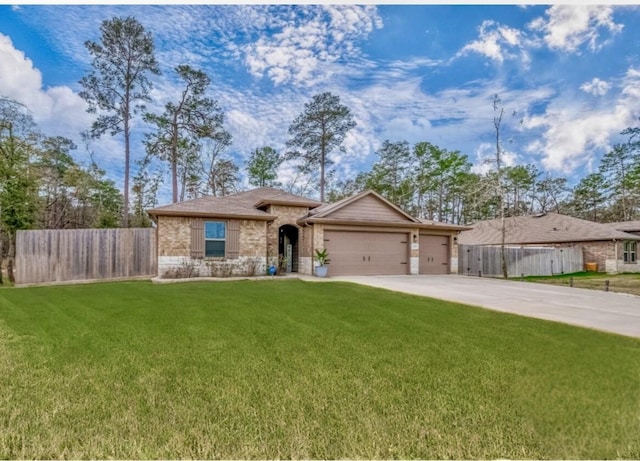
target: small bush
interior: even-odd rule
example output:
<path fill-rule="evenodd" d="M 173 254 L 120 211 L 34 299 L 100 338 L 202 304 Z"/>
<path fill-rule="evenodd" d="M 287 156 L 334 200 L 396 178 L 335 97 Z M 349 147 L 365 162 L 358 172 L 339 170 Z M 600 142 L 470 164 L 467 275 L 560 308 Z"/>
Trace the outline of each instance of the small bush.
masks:
<path fill-rule="evenodd" d="M 181 266 L 177 267 L 172 267 L 164 272 L 162 277 L 169 279 L 179 279 L 197 277 L 199 276 L 199 269 L 195 265 L 193 261 L 184 261 Z"/>

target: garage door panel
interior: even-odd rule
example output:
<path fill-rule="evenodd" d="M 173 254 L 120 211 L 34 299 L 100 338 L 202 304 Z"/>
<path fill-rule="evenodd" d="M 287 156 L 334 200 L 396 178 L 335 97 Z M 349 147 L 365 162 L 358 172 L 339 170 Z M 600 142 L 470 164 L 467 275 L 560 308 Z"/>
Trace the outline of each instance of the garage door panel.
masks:
<path fill-rule="evenodd" d="M 419 246 L 419 274 L 445 274 L 449 273 L 449 237 L 438 235 L 420 235 Z"/>
<path fill-rule="evenodd" d="M 395 275 L 408 273 L 408 234 L 401 233 L 331 231 L 325 231 L 325 247 L 328 251 L 330 259 L 328 272 L 332 275 Z"/>

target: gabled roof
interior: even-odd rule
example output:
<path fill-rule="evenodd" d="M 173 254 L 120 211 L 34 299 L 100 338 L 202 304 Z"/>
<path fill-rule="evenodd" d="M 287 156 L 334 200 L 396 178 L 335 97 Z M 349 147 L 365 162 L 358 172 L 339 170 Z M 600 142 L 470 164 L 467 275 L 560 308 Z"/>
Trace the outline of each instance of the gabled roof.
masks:
<path fill-rule="evenodd" d="M 543 244 L 575 242 L 625 240 L 640 240 L 640 236 L 630 234 L 613 229 L 601 224 L 581 219 L 555 213 L 544 213 L 546 214 L 511 217 L 505 219 L 505 227 L 506 233 L 505 244 Z M 501 244 L 501 232 L 502 228 L 500 219 L 495 219 L 473 223 L 473 229 L 462 232 L 458 238 L 458 243 L 473 245 L 494 245 Z"/>
<path fill-rule="evenodd" d="M 366 190 L 350 197 L 345 198 L 337 202 L 330 204 L 325 204 L 315 209 L 310 211 L 309 216 L 315 220 L 319 218 L 325 218 L 341 209 L 345 208 L 354 203 L 359 201 L 368 196 L 375 197 L 380 202 L 382 206 L 386 206 L 397 213 L 399 221 L 419 222 L 419 220 L 408 214 L 373 190 Z"/>
<path fill-rule="evenodd" d="M 470 229 L 468 227 L 430 221 L 423 221 L 412 216 L 373 190 L 366 190 L 355 195 L 331 204 L 325 204 L 312 210 L 304 217 L 298 220 L 300 225 L 317 223 L 355 225 L 370 225 L 388 227 L 413 227 L 425 229 L 452 230 L 459 230 Z"/>
<path fill-rule="evenodd" d="M 153 217 L 160 216 L 179 216 L 202 217 L 231 218 L 265 220 L 272 220 L 277 217 L 266 212 L 261 208 L 274 204 L 312 208 L 321 205 L 321 203 L 274 188 L 263 187 L 221 197 L 204 197 L 167 205 L 148 210 L 148 214 Z"/>

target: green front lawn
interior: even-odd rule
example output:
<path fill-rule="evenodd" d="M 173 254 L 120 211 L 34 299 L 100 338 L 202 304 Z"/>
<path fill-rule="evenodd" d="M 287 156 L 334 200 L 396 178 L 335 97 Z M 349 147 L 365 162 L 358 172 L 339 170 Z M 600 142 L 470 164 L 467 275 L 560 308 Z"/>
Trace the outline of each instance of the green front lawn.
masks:
<path fill-rule="evenodd" d="M 553 276 L 533 276 L 525 277 L 526 281 L 556 285 L 571 286 L 578 288 L 592 289 L 603 291 L 607 289 L 607 281 L 609 291 L 632 294 L 640 297 L 640 273 L 633 273 L 611 274 L 596 272 L 577 272 L 579 273 L 557 275 Z"/>
<path fill-rule="evenodd" d="M 156 285 L 146 282 L 114 283 L 0 290 L 0 458 L 243 459 L 305 458 L 428 459 L 449 458 L 590 458 L 640 458 L 640 340 L 345 283 L 309 283 L 297 279 Z"/>

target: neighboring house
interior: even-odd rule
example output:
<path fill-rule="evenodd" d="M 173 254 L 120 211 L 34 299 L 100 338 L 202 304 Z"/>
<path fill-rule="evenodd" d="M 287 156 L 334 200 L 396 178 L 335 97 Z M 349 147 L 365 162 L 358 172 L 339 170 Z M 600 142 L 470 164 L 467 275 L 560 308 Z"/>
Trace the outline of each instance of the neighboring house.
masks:
<path fill-rule="evenodd" d="M 598 271 L 614 272 L 640 272 L 636 250 L 640 235 L 622 231 L 613 226 L 593 222 L 555 213 L 544 213 L 535 215 L 512 217 L 505 218 L 505 244 L 512 246 L 533 246 L 574 247 L 582 248 L 585 263 L 597 263 Z M 473 224 L 473 229 L 462 232 L 458 238 L 458 243 L 466 245 L 500 245 L 502 232 L 501 219 L 482 221 Z"/>
<path fill-rule="evenodd" d="M 259 188 L 223 197 L 204 197 L 147 210 L 157 227 L 158 276 L 163 276 L 186 267 L 203 275 L 219 276 L 264 274 L 269 265 L 274 264 L 286 272 L 313 273 L 313 256 L 316 249 L 326 248 L 329 254 L 329 275 L 357 275 L 447 273 L 457 270 L 455 246 L 456 235 L 467 227 L 420 220 L 408 214 L 373 191 L 366 191 L 332 204 L 325 204 L 273 188 Z"/>
<path fill-rule="evenodd" d="M 633 234 L 640 235 L 640 220 L 636 220 L 634 221 L 617 222 L 609 223 L 604 223 L 603 225 L 616 230 Z"/>
<path fill-rule="evenodd" d="M 640 269 L 635 270 L 631 270 L 629 264 L 637 264 L 638 256 L 638 242 L 628 240 L 624 242 L 622 252 L 624 265 L 623 270 L 630 272 L 640 272 Z M 604 225 L 615 230 L 640 236 L 640 220 L 631 221 L 610 223 L 605 223 Z"/>

